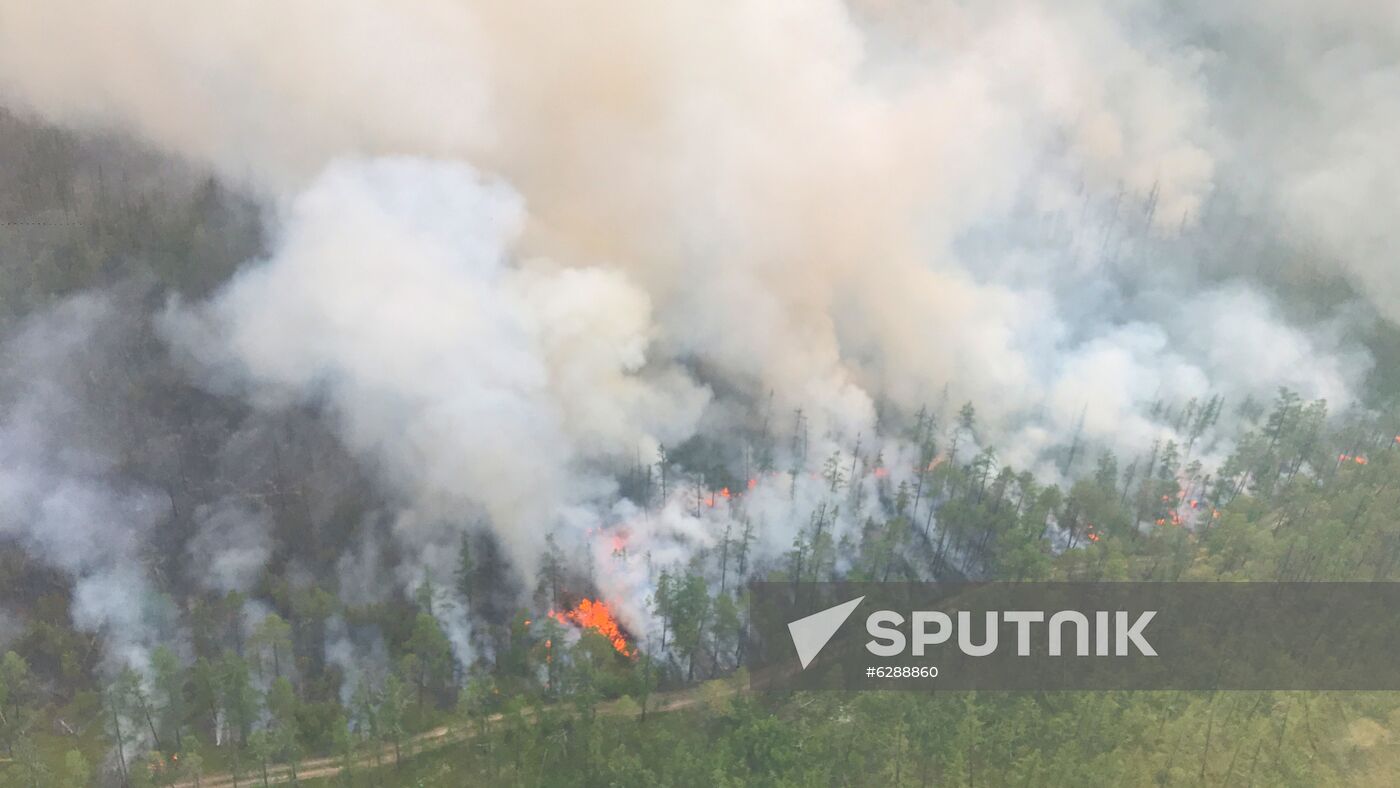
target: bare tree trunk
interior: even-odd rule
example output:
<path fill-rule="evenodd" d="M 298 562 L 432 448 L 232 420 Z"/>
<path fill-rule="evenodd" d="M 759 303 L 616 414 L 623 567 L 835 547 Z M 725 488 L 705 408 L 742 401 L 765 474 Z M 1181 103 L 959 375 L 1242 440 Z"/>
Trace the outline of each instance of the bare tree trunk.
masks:
<path fill-rule="evenodd" d="M 117 749 L 119 761 L 119 769 L 123 786 L 129 786 L 129 781 L 127 767 L 124 755 L 124 744 L 120 724 L 120 716 L 115 705 L 109 698 L 109 703 L 112 713 L 114 725 L 114 731 L 117 741 Z"/>

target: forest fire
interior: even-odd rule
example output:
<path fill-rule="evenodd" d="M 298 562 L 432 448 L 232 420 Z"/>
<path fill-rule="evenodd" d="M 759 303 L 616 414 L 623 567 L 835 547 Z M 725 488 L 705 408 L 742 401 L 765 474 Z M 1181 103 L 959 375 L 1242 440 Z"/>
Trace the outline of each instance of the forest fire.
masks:
<path fill-rule="evenodd" d="M 595 631 L 607 638 L 618 652 L 627 656 L 635 656 L 635 651 L 628 642 L 608 605 L 600 600 L 593 600 L 585 598 L 573 609 L 562 613 L 552 610 L 547 615 L 561 623 Z"/>

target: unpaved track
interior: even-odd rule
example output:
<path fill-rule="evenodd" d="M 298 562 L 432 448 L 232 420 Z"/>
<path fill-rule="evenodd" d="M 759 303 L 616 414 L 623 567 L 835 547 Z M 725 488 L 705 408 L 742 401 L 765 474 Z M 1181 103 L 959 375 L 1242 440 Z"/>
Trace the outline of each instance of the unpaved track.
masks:
<path fill-rule="evenodd" d="M 475 736 L 475 731 L 442 726 L 403 740 L 400 747 L 404 760 Z M 199 780 L 176 783 L 172 788 L 225 788 L 261 788 L 262 772 L 254 765 L 243 771 L 236 784 L 231 773 L 207 775 Z M 331 756 L 302 761 L 297 768 L 297 779 L 304 780 L 337 776 L 345 767 L 340 756 Z M 686 690 L 681 692 L 658 694 L 659 702 L 648 713 L 661 713 L 680 709 L 696 704 L 699 699 L 695 690 Z M 378 762 L 388 766 L 394 762 L 394 747 L 389 745 L 380 748 L 379 754 L 357 755 L 354 761 L 354 769 L 374 768 Z M 267 772 L 267 784 L 278 784 L 291 782 L 291 770 L 288 764 L 269 765 Z M 618 714 L 614 706 L 599 707 L 599 714 Z M 487 718 L 491 722 L 499 722 L 505 715 L 497 713 Z M 526 717 L 533 713 L 526 710 Z"/>

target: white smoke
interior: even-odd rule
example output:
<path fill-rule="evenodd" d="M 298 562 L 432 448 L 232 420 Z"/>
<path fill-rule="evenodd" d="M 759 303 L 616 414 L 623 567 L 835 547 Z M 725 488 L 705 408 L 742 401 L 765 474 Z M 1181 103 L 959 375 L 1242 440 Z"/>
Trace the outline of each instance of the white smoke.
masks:
<path fill-rule="evenodd" d="M 226 592 L 235 591 L 247 593 L 260 576 L 272 552 L 270 516 L 267 512 L 238 501 L 223 501 L 216 505 L 200 507 L 194 515 L 199 527 L 188 548 L 192 563 L 192 574 L 208 589 Z"/>
<path fill-rule="evenodd" d="M 1351 277 L 1369 310 L 1397 317 L 1393 181 L 1400 164 L 1388 139 L 1400 111 L 1393 61 L 1400 39 L 1384 6 L 1352 2 L 1322 12 L 1300 2 L 1273 11 L 1101 0 L 668 2 L 562 3 L 543 13 L 519 4 L 414 0 L 399 3 L 209 4 L 172 9 L 151 0 L 0 0 L 0 98 L 60 124 L 120 128 L 254 189 L 279 208 L 274 248 L 208 301 L 171 309 L 166 334 L 212 377 L 268 408 L 298 401 L 326 404 L 346 445 L 389 484 L 405 586 L 445 571 L 453 538 L 484 515 L 527 574 L 551 529 L 580 538 L 620 521 L 640 538 L 632 552 L 674 562 L 715 543 L 719 523 L 670 501 L 650 516 L 613 507 L 616 467 L 709 429 L 749 426 L 756 402 L 781 415 L 803 407 L 812 437 L 811 464 L 864 435 L 907 471 L 909 450 L 878 430 L 877 405 L 906 415 L 947 393 L 979 405 L 979 444 L 996 445 L 1003 463 L 1057 475 L 1055 454 L 1071 433 L 1127 456 L 1170 434 L 1149 403 L 1266 396 L 1280 384 L 1341 407 L 1353 403 L 1371 359 L 1347 345 L 1347 324 L 1292 322 L 1243 271 L 1274 266 L 1273 259 L 1240 259 L 1210 210 L 1229 199 L 1282 239 L 1318 245 L 1318 264 Z M 768 552 L 785 550 L 819 498 L 802 477 L 785 499 L 757 490 L 749 506 L 764 517 Z M 644 587 L 633 561 L 616 587 Z"/>
<path fill-rule="evenodd" d="M 0 351 L 5 419 L 0 424 L 0 536 L 16 539 L 28 553 L 74 577 L 71 617 L 78 627 L 105 634 L 112 664 L 145 667 L 149 650 L 164 637 L 174 611 L 157 596 L 148 579 L 143 554 L 155 527 L 165 517 L 169 504 L 153 490 L 119 482 L 121 455 L 96 402 L 103 401 L 101 378 L 119 386 L 115 368 L 105 356 L 104 339 L 120 321 L 112 303 L 101 297 L 80 295 L 32 318 Z"/>
<path fill-rule="evenodd" d="M 544 261 L 516 262 L 511 251 L 524 216 L 517 195 L 462 164 L 396 159 L 338 163 L 289 206 L 273 258 L 248 268 L 199 312 L 172 311 L 167 333 L 204 361 L 250 383 L 252 396 L 265 402 L 324 401 L 336 417 L 347 446 L 383 473 L 407 510 L 393 530 L 425 562 L 437 554 L 450 562 L 434 574 L 450 576 L 455 545 L 479 511 L 494 523 L 517 563 L 528 572 L 561 511 L 611 491 L 607 477 L 587 471 L 589 462 L 655 450 L 657 444 L 689 436 L 707 394 L 668 364 L 647 364 L 651 327 L 648 298 L 616 271 L 599 268 L 561 268 Z"/>

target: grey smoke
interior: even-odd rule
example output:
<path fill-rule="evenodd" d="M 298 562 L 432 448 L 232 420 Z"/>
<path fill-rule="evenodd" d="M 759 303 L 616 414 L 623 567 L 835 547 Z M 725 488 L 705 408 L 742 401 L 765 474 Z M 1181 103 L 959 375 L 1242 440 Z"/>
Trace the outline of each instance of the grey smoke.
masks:
<path fill-rule="evenodd" d="M 127 380 L 104 344 L 120 333 L 122 318 L 111 301 L 101 296 L 80 296 L 32 318 L 3 346 L 3 380 L 0 384 L 6 415 L 0 426 L 0 534 L 18 540 L 29 553 L 74 576 L 72 617 L 76 625 L 105 634 L 113 661 L 144 666 L 148 650 L 168 634 L 173 609 L 156 595 L 148 580 L 143 555 L 154 528 L 167 515 L 168 503 L 152 489 L 122 481 L 118 448 L 122 437 L 111 432 L 122 428 L 105 420 L 103 408 L 121 396 L 112 392 Z"/>
<path fill-rule="evenodd" d="M 198 530 L 188 548 L 192 562 L 191 573 L 208 589 L 226 592 L 233 591 L 248 592 L 260 576 L 272 552 L 270 515 L 265 511 L 238 501 L 224 501 L 216 504 L 201 506 L 195 513 Z"/>

